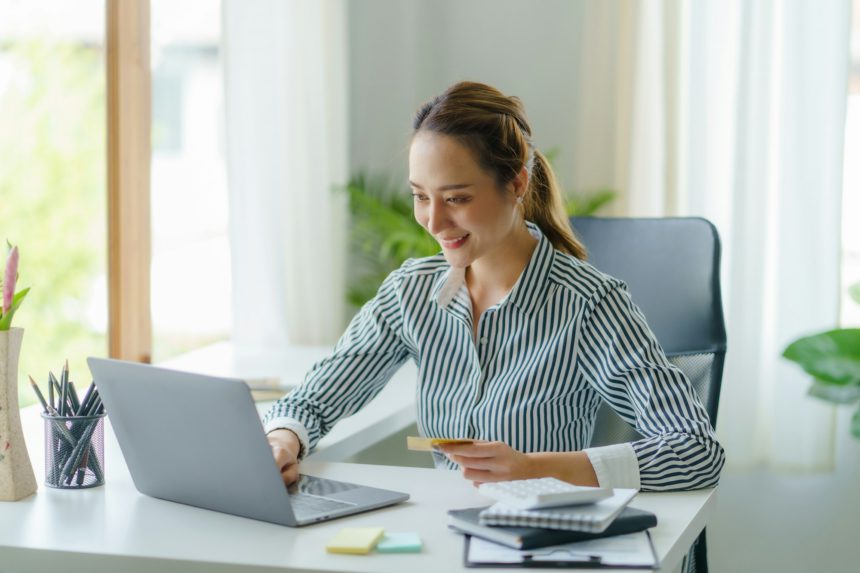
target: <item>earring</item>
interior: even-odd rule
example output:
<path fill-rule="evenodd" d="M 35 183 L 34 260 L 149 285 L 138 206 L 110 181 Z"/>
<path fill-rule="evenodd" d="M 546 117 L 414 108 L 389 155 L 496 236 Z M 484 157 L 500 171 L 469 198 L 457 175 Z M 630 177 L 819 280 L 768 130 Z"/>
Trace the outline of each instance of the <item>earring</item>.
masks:
<path fill-rule="evenodd" d="M 516 201 L 518 205 L 522 205 L 523 203 L 523 196 L 518 196 L 516 200 Z"/>

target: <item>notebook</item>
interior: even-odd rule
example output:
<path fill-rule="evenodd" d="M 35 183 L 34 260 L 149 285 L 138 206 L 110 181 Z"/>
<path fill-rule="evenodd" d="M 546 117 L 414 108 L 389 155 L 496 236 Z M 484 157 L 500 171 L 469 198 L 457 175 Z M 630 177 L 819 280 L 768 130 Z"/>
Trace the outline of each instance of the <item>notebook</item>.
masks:
<path fill-rule="evenodd" d="M 498 502 L 479 513 L 479 521 L 481 525 L 494 526 L 518 526 L 600 533 L 605 531 L 638 492 L 634 489 L 615 488 L 611 497 L 589 505 L 526 510 L 512 508 Z"/>
<path fill-rule="evenodd" d="M 484 507 L 448 511 L 449 527 L 455 530 L 498 543 L 517 549 L 535 549 L 553 545 L 600 538 L 642 531 L 657 525 L 657 517 L 653 513 L 627 506 L 603 533 L 588 533 L 584 532 L 530 527 L 490 526 L 480 525 L 479 514 Z"/>
<path fill-rule="evenodd" d="M 629 534 L 590 540 L 530 550 L 516 550 L 467 535 L 465 539 L 464 558 L 464 565 L 469 568 L 578 568 L 599 569 L 603 568 L 620 569 L 659 569 L 659 562 L 649 532 L 644 531 Z"/>

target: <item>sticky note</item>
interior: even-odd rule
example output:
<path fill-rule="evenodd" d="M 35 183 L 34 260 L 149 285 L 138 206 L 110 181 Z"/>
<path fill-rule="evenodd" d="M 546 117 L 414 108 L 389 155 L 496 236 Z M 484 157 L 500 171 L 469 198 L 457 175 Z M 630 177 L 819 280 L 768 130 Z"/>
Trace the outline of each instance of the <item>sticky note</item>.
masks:
<path fill-rule="evenodd" d="M 414 451 L 433 451 L 433 446 L 441 444 L 467 444 L 475 442 L 471 439 L 447 438 L 436 438 L 407 436 L 407 449 Z"/>
<path fill-rule="evenodd" d="M 382 553 L 418 553 L 422 551 L 422 542 L 418 534 L 413 532 L 391 532 L 386 534 L 376 545 L 376 551 Z"/>
<path fill-rule="evenodd" d="M 339 531 L 336 536 L 329 541 L 326 545 L 326 551 L 330 553 L 359 554 L 366 554 L 371 551 L 384 534 L 384 529 L 380 527 L 366 527 L 362 528 L 345 528 Z"/>

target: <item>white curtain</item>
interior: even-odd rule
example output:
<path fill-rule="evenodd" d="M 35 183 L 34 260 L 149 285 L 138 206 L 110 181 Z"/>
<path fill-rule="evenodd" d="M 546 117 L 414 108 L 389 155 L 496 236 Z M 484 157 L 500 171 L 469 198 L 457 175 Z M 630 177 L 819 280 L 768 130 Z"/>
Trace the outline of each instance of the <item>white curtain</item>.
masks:
<path fill-rule="evenodd" d="M 592 36 L 606 32 L 616 38 L 603 60 L 615 71 L 614 94 L 598 91 L 587 96 L 614 100 L 616 164 L 610 178 L 622 192 L 615 212 L 633 216 L 701 215 L 717 224 L 723 243 L 723 290 L 729 342 L 717 431 L 726 448 L 729 467 L 742 468 L 765 464 L 773 468 L 810 471 L 827 470 L 833 466 L 835 410 L 805 395 L 810 379 L 779 355 L 793 338 L 836 325 L 838 320 L 842 157 L 849 50 L 850 0 L 783 0 L 613 3 L 591 2 L 593 19 L 605 25 L 589 28 Z"/>
<path fill-rule="evenodd" d="M 223 58 L 225 69 L 226 141 L 230 202 L 234 320 L 233 341 L 238 353 L 252 354 L 293 344 L 332 344 L 344 327 L 345 309 L 344 296 L 346 203 L 344 194 L 333 191 L 347 180 L 345 35 L 344 7 L 341 0 L 225 0 L 223 4 Z"/>

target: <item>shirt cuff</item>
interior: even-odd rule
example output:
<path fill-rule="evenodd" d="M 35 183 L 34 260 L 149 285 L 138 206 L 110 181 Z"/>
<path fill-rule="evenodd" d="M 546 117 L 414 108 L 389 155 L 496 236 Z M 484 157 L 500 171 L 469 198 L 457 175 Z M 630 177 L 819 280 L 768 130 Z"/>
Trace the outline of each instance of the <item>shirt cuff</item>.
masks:
<path fill-rule="evenodd" d="M 639 490 L 641 486 L 638 460 L 635 451 L 630 443 L 623 443 L 593 448 L 589 448 L 584 450 L 595 471 L 600 487 L 619 488 L 631 488 Z"/>
<path fill-rule="evenodd" d="M 298 458 L 299 462 L 304 458 L 309 451 L 309 436 L 307 430 L 301 422 L 293 418 L 285 417 L 280 417 L 269 420 L 264 426 L 264 432 L 267 434 L 272 431 L 279 429 L 286 429 L 295 433 L 299 440 L 301 446 Z"/>

